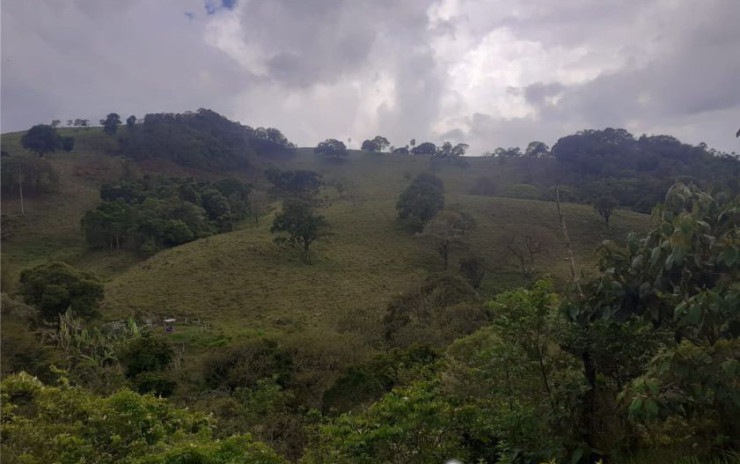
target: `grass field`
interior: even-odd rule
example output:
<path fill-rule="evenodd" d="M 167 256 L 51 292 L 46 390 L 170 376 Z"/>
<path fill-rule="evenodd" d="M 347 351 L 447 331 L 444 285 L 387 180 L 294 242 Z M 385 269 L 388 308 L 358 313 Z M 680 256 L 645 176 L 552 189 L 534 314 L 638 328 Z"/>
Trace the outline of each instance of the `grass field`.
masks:
<path fill-rule="evenodd" d="M 372 345 L 378 340 L 380 319 L 390 297 L 416 285 L 429 273 L 442 270 L 442 262 L 427 239 L 410 234 L 396 224 L 395 202 L 399 193 L 417 173 L 430 171 L 428 158 L 352 152 L 349 159 L 337 164 L 320 159 L 308 149 L 301 149 L 293 159 L 279 163 L 284 168 L 317 170 L 327 182 L 344 185 L 344 195 L 334 194 L 330 205 L 322 211 L 331 226 L 332 236 L 316 244 L 311 265 L 304 264 L 295 250 L 277 248 L 269 232 L 270 218 L 264 218 L 258 227 L 246 221 L 234 232 L 211 237 L 158 253 L 148 259 L 128 252 L 94 252 L 86 251 L 78 223 L 84 212 L 98 205 L 98 185 L 121 176 L 123 159 L 111 155 L 116 143 L 96 129 L 73 131 L 78 143 L 74 152 L 47 155 L 61 175 L 59 193 L 26 201 L 26 215 L 20 218 L 18 200 L 12 196 L 3 200 L 3 213 L 10 215 L 15 227 L 12 237 L 2 244 L 4 283 L 12 286 L 21 270 L 54 258 L 97 273 L 106 282 L 105 317 L 115 318 L 130 314 L 168 316 L 201 321 L 228 335 L 266 333 L 328 332 L 355 336 Z M 527 173 L 515 172 L 489 159 L 471 159 L 469 168 L 446 166 L 435 171 L 445 182 L 447 205 L 457 204 L 471 214 L 477 223 L 466 248 L 453 250 L 450 269 L 455 272 L 458 260 L 470 252 L 485 257 L 489 268 L 480 293 L 484 296 L 524 283 L 515 261 L 506 248 L 506 239 L 519 234 L 536 234 L 546 245 L 548 252 L 539 258 L 536 270 L 539 275 L 550 274 L 561 284 L 569 274 L 554 202 L 469 195 L 470 188 L 478 177 L 487 177 L 504 185 L 523 180 Z M 589 206 L 564 203 L 564 211 L 580 268 L 587 271 L 594 264 L 594 248 L 604 239 L 623 240 L 628 232 L 645 230 L 649 222 L 647 216 L 625 211 L 615 211 L 610 230 Z M 15 156 L 34 156 L 19 148 L 20 134 L 7 134 L 2 137 L 3 148 Z"/>

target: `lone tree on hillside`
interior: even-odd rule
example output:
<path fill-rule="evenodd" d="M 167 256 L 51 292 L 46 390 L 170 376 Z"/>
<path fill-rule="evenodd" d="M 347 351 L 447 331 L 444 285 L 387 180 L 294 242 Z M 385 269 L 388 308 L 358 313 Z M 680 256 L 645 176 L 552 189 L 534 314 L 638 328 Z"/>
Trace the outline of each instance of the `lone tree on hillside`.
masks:
<path fill-rule="evenodd" d="M 314 152 L 323 155 L 325 158 L 335 160 L 341 160 L 347 157 L 348 153 L 347 149 L 344 143 L 336 139 L 328 139 L 319 144 L 314 150 Z"/>
<path fill-rule="evenodd" d="M 374 138 L 370 140 L 363 141 L 361 148 L 364 151 L 378 152 L 382 152 L 390 146 L 388 139 L 379 135 Z"/>
<path fill-rule="evenodd" d="M 542 240 L 532 235 L 526 235 L 512 234 L 506 238 L 506 246 L 510 253 L 516 257 L 519 263 L 523 278 L 528 280 L 532 278 L 534 271 L 535 262 L 538 255 L 547 253 L 548 249 Z"/>
<path fill-rule="evenodd" d="M 104 296 L 103 286 L 93 274 L 81 271 L 65 263 L 59 262 L 50 262 L 25 271 L 21 274 L 20 281 L 21 285 L 20 292 L 27 303 L 34 306 L 39 312 L 41 319 L 48 321 L 56 321 L 59 315 L 70 309 L 78 316 L 89 319 L 97 314 L 98 304 Z"/>
<path fill-rule="evenodd" d="M 136 123 L 137 119 L 135 115 L 130 115 L 126 120 L 127 129 L 131 131 L 134 127 Z"/>
<path fill-rule="evenodd" d="M 308 202 L 297 199 L 289 199 L 284 201 L 281 212 L 274 219 L 270 232 L 274 234 L 277 233 L 286 233 L 287 236 L 282 235 L 275 238 L 275 243 L 281 244 L 286 243 L 291 246 L 300 248 L 302 252 L 302 258 L 306 263 L 310 263 L 310 246 L 317 240 L 327 235 L 326 230 L 328 226 L 323 216 L 314 213 L 311 206 Z"/>
<path fill-rule="evenodd" d="M 609 227 L 609 220 L 614 210 L 618 204 L 614 198 L 610 196 L 601 196 L 595 200 L 593 205 L 595 210 L 605 221 L 607 228 Z"/>
<path fill-rule="evenodd" d="M 431 237 L 436 243 L 436 248 L 444 262 L 444 269 L 447 270 L 449 254 L 452 247 L 457 244 L 461 243 L 462 239 L 468 232 L 474 228 L 475 224 L 472 218 L 468 215 L 459 211 L 444 210 L 436 214 L 425 226 L 422 233 L 423 236 Z"/>
<path fill-rule="evenodd" d="M 35 152 L 42 157 L 46 153 L 54 152 L 59 147 L 60 142 L 55 129 L 49 125 L 35 125 L 28 130 L 21 140 L 22 146 L 27 149 Z"/>
<path fill-rule="evenodd" d="M 459 270 L 461 275 L 467 280 L 474 289 L 479 289 L 486 273 L 486 264 L 483 258 L 476 256 L 470 256 L 470 257 L 460 260 L 459 266 L 460 266 Z"/>
<path fill-rule="evenodd" d="M 440 210 L 444 208 L 444 186 L 442 180 L 432 174 L 422 173 L 417 176 L 414 180 L 401 194 L 398 200 L 396 207 L 398 211 L 399 219 L 407 223 L 413 231 L 419 232 L 423 229 L 424 225 L 432 219 Z"/>
<path fill-rule="evenodd" d="M 111 113 L 107 115 L 106 119 L 101 119 L 100 123 L 103 127 L 103 132 L 109 135 L 114 135 L 117 131 L 117 127 L 121 124 L 121 120 L 120 116 L 116 113 Z"/>

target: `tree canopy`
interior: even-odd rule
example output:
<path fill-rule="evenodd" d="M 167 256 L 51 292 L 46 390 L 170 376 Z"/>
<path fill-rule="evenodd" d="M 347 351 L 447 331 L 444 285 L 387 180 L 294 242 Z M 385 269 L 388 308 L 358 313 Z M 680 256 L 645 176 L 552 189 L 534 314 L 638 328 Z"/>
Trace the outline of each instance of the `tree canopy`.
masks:
<path fill-rule="evenodd" d="M 101 119 L 100 122 L 101 126 L 103 126 L 103 132 L 109 135 L 114 135 L 117 131 L 118 125 L 122 124 L 120 116 L 116 113 L 109 113 L 105 119 Z"/>
<path fill-rule="evenodd" d="M 283 464 L 287 463 L 265 444 L 255 441 L 248 435 L 233 436 L 222 440 L 212 439 L 216 426 L 206 414 L 176 408 L 165 400 L 124 390 L 105 397 L 95 395 L 65 383 L 57 387 L 48 386 L 27 374 L 21 373 L 3 378 L 0 388 L 3 403 L 2 442 L 2 456 L 12 462 L 44 463 L 55 462 L 92 462 L 102 464 L 167 464 L 190 463 L 213 464 L 241 463 L 248 464 Z"/>
<path fill-rule="evenodd" d="M 276 243 L 286 243 L 301 249 L 303 260 L 310 263 L 310 247 L 314 242 L 327 234 L 327 223 L 324 217 L 315 213 L 310 203 L 302 199 L 291 198 L 284 201 L 281 212 L 277 214 L 270 229 L 270 233 L 284 233 L 288 235 L 280 235 L 275 238 Z"/>
<path fill-rule="evenodd" d="M 411 149 L 411 153 L 415 155 L 434 155 L 437 151 L 436 145 L 430 142 L 424 142 L 415 146 Z"/>
<path fill-rule="evenodd" d="M 68 140 L 64 146 L 58 136 L 55 128 L 49 125 L 35 125 L 26 132 L 21 139 L 22 146 L 27 149 L 35 152 L 41 156 L 47 153 L 55 152 L 57 148 L 62 147 L 71 149 L 73 146 L 73 138 L 71 144 Z"/>
<path fill-rule="evenodd" d="M 327 139 L 319 144 L 314 150 L 314 152 L 320 154 L 328 159 L 335 160 L 341 160 L 347 157 L 348 153 L 346 146 L 342 141 L 335 139 Z"/>
<path fill-rule="evenodd" d="M 70 309 L 78 316 L 89 318 L 97 315 L 99 302 L 103 299 L 104 291 L 103 286 L 92 273 L 80 271 L 65 263 L 59 262 L 51 262 L 23 271 L 20 278 L 20 292 L 26 302 L 38 310 L 41 319 L 52 322 L 56 321 L 59 315 Z"/>
<path fill-rule="evenodd" d="M 400 195 L 396 205 L 398 212 L 399 219 L 408 223 L 411 228 L 416 231 L 421 231 L 426 223 L 433 218 L 436 213 L 444 207 L 444 186 L 442 180 L 431 174 L 423 173 L 418 175 L 406 189 Z"/>
<path fill-rule="evenodd" d="M 390 146 L 388 139 L 382 136 L 378 135 L 372 139 L 366 140 L 361 144 L 361 149 L 365 151 L 378 152 L 382 152 Z"/>

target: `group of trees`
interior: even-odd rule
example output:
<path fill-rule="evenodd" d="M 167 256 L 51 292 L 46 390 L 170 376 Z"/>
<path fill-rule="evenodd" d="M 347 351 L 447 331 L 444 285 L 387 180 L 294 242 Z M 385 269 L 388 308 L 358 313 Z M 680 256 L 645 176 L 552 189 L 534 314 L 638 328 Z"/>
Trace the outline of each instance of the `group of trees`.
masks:
<path fill-rule="evenodd" d="M 442 180 L 433 174 L 421 173 L 412 182 L 400 195 L 396 205 L 399 221 L 412 231 L 431 242 L 443 261 L 444 271 L 448 269 L 450 252 L 454 248 L 464 244 L 464 239 L 476 225 L 472 217 L 456 205 L 445 210 L 444 184 Z M 460 261 L 460 271 L 474 288 L 478 289 L 485 273 L 485 265 L 481 258 L 474 256 L 470 256 Z"/>
<path fill-rule="evenodd" d="M 68 152 L 74 150 L 74 138 L 62 136 L 57 133 L 55 128 L 50 125 L 36 125 L 32 127 L 22 136 L 21 141 L 23 148 L 27 149 L 36 153 L 41 157 L 45 154 L 55 152 L 58 148 Z"/>
<path fill-rule="evenodd" d="M 707 190 L 724 190 L 734 195 L 740 192 L 740 162 L 737 157 L 709 149 L 704 143 L 694 146 L 683 143 L 673 137 L 663 135 L 635 137 L 624 129 L 607 128 L 603 130 L 586 130 L 563 137 L 550 149 L 543 142 L 532 141 L 523 152 L 519 147 L 499 148 L 489 155 L 508 165 L 508 169 L 521 171 L 535 198 L 552 200 L 551 187 L 559 184 L 568 201 L 592 204 L 606 222 L 614 207 L 624 207 L 646 213 L 662 200 L 667 189 L 676 181 L 696 184 Z M 488 195 L 498 193 L 494 187 L 480 182 L 472 191 Z M 536 169 L 537 165 L 546 168 Z"/>
<path fill-rule="evenodd" d="M 326 159 L 335 161 L 339 161 L 346 158 L 348 154 L 346 146 L 342 141 L 335 139 L 327 139 L 319 144 L 314 150 L 314 152 L 321 155 Z"/>
<path fill-rule="evenodd" d="M 600 250 L 601 262 L 596 276 L 558 295 L 550 282 L 536 282 L 532 288 L 501 293 L 491 301 L 485 327 L 449 346 L 437 369 L 423 371 L 360 413 L 344 414 L 317 426 L 304 459 L 310 463 L 430 462 L 454 457 L 465 462 L 595 462 L 599 459 L 620 462 L 636 450 L 671 450 L 689 456 L 719 456 L 740 448 L 740 430 L 736 420 L 740 412 L 740 219 L 738 198 L 714 197 L 693 187 L 677 184 L 668 192 L 665 203 L 656 210 L 656 227 L 642 238 L 633 235 L 624 246 L 607 244 Z M 384 321 L 394 340 L 401 329 L 433 319 L 435 303 L 426 289 L 392 303 Z M 435 295 L 453 303 L 465 294 L 450 290 Z M 404 331 L 404 342 L 412 334 Z"/>
<path fill-rule="evenodd" d="M 136 181 L 124 181 L 114 185 L 106 184 L 101 187 L 102 204 L 95 209 L 87 212 L 82 219 L 82 226 L 88 245 L 92 248 L 124 248 L 153 252 L 159 249 L 179 245 L 203 237 L 232 230 L 234 222 L 246 218 L 250 211 L 249 196 L 252 187 L 236 179 L 224 179 L 214 182 L 197 182 L 192 179 L 173 179 L 165 180 L 146 177 Z"/>
<path fill-rule="evenodd" d="M 183 463 L 222 464 L 238 462 L 248 464 L 283 464 L 287 462 L 265 444 L 254 440 L 248 435 L 233 436 L 223 440 L 215 440 L 216 425 L 208 415 L 177 408 L 166 400 L 149 395 L 141 395 L 128 390 L 121 390 L 109 396 L 95 395 L 81 388 L 62 383 L 58 386 L 48 386 L 26 373 L 3 377 L 0 387 L 4 411 L 1 428 L 3 437 L 2 456 L 10 462 L 93 462 L 103 464 L 123 463 L 140 464 L 172 464 Z"/>
<path fill-rule="evenodd" d="M 164 158 L 183 166 L 214 171 L 249 167 L 253 162 L 253 156 L 276 156 L 293 153 L 295 146 L 276 128 L 254 128 L 231 121 L 211 110 L 199 109 L 198 111 L 179 114 L 166 113 L 146 114 L 141 124 L 137 124 L 138 119 L 130 117 L 126 120 L 127 130 L 119 135 L 121 153 L 136 160 L 142 160 L 152 158 Z M 108 133 L 116 133 L 116 127 L 121 122 L 118 114 L 112 113 L 104 121 L 103 128 Z"/>
<path fill-rule="evenodd" d="M 440 147 L 430 142 L 424 142 L 417 145 L 415 139 L 412 139 L 408 145 L 397 147 L 393 146 L 386 137 L 378 135 L 372 139 L 364 140 L 361 146 L 362 151 L 377 152 L 383 152 L 387 149 L 394 154 L 430 155 L 436 161 L 450 161 L 455 160 L 459 162 L 469 147 L 469 144 L 461 143 L 454 145 L 448 141 L 444 142 Z"/>
<path fill-rule="evenodd" d="M 2 158 L 1 163 L 0 175 L 2 176 L 1 185 L 3 194 L 15 194 L 21 192 L 26 195 L 36 195 L 52 193 L 58 191 L 59 175 L 57 171 L 48 160 L 41 158 L 25 158 L 13 156 L 7 156 Z"/>
<path fill-rule="evenodd" d="M 426 224 L 441 210 L 443 209 L 445 204 L 444 191 L 444 185 L 442 180 L 433 174 L 420 173 L 412 182 L 400 195 L 396 205 L 399 219 L 407 225 L 412 230 L 416 232 L 421 232 Z"/>

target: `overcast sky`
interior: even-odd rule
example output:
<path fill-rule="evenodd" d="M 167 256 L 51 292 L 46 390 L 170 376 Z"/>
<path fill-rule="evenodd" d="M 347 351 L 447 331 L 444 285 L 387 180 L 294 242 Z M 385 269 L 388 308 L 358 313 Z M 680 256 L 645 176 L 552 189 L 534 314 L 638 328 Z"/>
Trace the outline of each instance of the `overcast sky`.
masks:
<path fill-rule="evenodd" d="M 398 146 L 416 140 L 468 142 L 474 155 L 502 146 L 523 146 L 536 139 L 552 145 L 559 137 L 587 128 L 623 127 L 636 134 L 668 134 L 693 144 L 703 141 L 720 150 L 740 152 L 740 142 L 734 137 L 740 125 L 740 0 L 123 0 L 2 0 L 1 132 L 20 130 L 55 119 L 86 118 L 96 121 L 109 112 L 140 116 L 152 112 L 180 112 L 205 107 L 251 126 L 275 126 L 300 146 L 314 145 L 326 138 L 352 139 L 352 147 L 380 133 Z"/>

